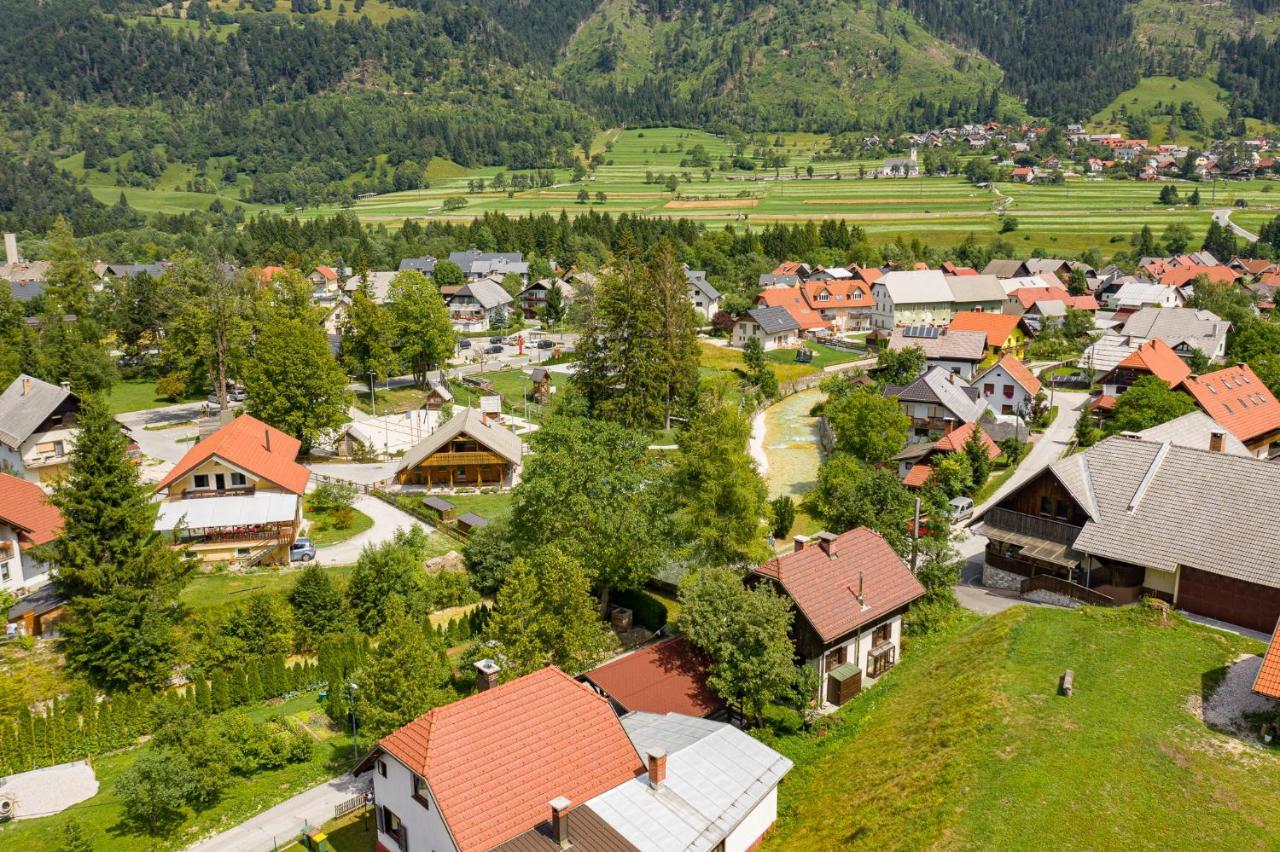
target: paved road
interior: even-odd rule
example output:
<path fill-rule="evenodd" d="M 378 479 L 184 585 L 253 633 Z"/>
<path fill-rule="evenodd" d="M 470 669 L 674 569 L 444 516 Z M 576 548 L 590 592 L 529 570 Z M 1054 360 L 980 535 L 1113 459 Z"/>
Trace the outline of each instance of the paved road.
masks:
<path fill-rule="evenodd" d="M 1213 210 L 1213 219 L 1221 225 L 1229 227 L 1235 234 L 1251 242 L 1257 242 L 1259 238 L 1258 235 L 1243 228 L 1231 221 L 1230 216 L 1232 210 L 1228 208 Z"/>
<path fill-rule="evenodd" d="M 356 796 L 362 795 L 368 786 L 368 776 L 358 779 L 348 774 L 344 775 L 299 794 L 229 830 L 187 847 L 188 852 L 269 852 L 288 843 L 303 831 L 306 826 L 319 826 L 333 818 L 336 806 Z"/>
<path fill-rule="evenodd" d="M 1060 458 L 1072 439 L 1077 422 L 1088 400 L 1088 394 L 1081 392 L 1071 392 L 1055 390 L 1052 402 L 1059 407 L 1058 417 L 1040 437 L 1014 473 L 985 501 L 974 510 L 975 520 L 984 511 L 1053 462 Z"/>
<path fill-rule="evenodd" d="M 345 541 L 317 549 L 317 561 L 323 565 L 348 565 L 355 562 L 366 544 L 377 544 L 391 540 L 397 529 L 406 529 L 414 526 L 423 527 L 432 537 L 441 535 L 409 514 L 375 497 L 359 495 L 354 502 L 354 508 L 368 515 L 373 521 L 373 525 L 367 530 Z"/>

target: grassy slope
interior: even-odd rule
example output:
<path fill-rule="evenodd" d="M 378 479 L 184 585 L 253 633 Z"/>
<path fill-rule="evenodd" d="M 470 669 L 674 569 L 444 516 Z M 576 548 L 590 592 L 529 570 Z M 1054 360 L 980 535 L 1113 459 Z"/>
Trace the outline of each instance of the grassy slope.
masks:
<path fill-rule="evenodd" d="M 906 650 L 903 664 L 886 681 L 858 698 L 841 713 L 842 724 L 820 741 L 797 735 L 779 743 L 799 764 L 782 788 L 781 818 L 766 847 L 771 849 L 918 848 L 940 844 L 952 848 L 1019 848 L 1031 837 L 1044 848 L 1191 848 L 1211 837 L 1219 848 L 1262 848 L 1280 832 L 1280 812 L 1271 806 L 1280 790 L 1280 754 L 1247 747 L 1207 729 L 1186 707 L 1220 679 L 1223 665 L 1241 650 L 1260 651 L 1258 644 L 1175 619 L 1160 627 L 1147 612 L 1135 609 L 1070 611 L 1019 607 Z M 1074 697 L 1056 695 L 1057 680 L 1065 667 L 1076 671 Z"/>

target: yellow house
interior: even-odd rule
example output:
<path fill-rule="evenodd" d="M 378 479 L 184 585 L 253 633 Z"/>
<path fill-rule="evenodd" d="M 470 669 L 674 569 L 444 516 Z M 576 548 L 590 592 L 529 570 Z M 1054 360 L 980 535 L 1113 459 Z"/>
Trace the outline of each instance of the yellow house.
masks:
<path fill-rule="evenodd" d="M 287 561 L 289 548 L 297 535 L 302 515 L 302 496 L 311 472 L 295 460 L 301 444 L 295 439 L 251 416 L 243 414 L 191 448 L 155 489 L 164 497 L 154 527 L 204 562 L 226 561 L 250 564 Z"/>
<path fill-rule="evenodd" d="M 1019 358 L 1023 356 L 1026 343 L 1026 335 L 1019 316 L 1007 314 L 970 311 L 956 313 L 948 327 L 948 331 L 981 331 L 987 335 L 987 356 L 993 362 L 1006 354 Z"/>

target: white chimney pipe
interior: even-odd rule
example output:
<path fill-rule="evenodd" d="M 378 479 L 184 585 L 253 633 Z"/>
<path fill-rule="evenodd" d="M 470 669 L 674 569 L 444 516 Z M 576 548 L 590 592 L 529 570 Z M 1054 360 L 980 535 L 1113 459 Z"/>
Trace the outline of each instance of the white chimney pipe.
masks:
<path fill-rule="evenodd" d="M 5 233 L 4 236 L 6 263 L 11 266 L 20 262 L 15 233 Z"/>

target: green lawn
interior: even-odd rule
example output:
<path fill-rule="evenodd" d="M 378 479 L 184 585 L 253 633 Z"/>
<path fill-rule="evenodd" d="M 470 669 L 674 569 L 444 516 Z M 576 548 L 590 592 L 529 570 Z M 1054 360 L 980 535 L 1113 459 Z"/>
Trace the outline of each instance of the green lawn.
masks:
<path fill-rule="evenodd" d="M 353 402 L 356 407 L 367 414 L 383 415 L 420 409 L 426 400 L 426 391 L 413 387 L 408 386 L 393 388 L 379 388 L 375 390 L 376 412 L 371 404 L 370 395 L 367 389 L 355 391 Z"/>
<path fill-rule="evenodd" d="M 291 588 L 299 575 L 301 569 L 279 569 L 265 568 L 251 573 L 232 573 L 198 574 L 184 589 L 180 597 L 183 604 L 193 609 L 207 609 L 241 601 L 259 592 L 286 591 Z M 323 570 L 339 583 L 344 584 L 353 566 L 324 566 Z"/>
<path fill-rule="evenodd" d="M 494 493 L 484 493 L 447 495 L 443 498 L 456 505 L 459 516 L 470 511 L 492 520 L 505 516 L 510 512 L 512 492 L 496 492 Z"/>
<path fill-rule="evenodd" d="M 309 494 L 304 503 L 305 517 L 313 522 L 307 535 L 316 547 L 323 547 L 347 540 L 371 528 L 374 523 L 369 516 L 353 508 L 351 512 L 350 523 L 344 528 L 336 527 L 333 513 L 316 511 L 312 508 Z"/>
<path fill-rule="evenodd" d="M 111 414 L 119 414 L 167 406 L 175 404 L 173 400 L 156 396 L 154 380 L 140 379 L 142 380 L 124 380 L 113 384 L 107 395 L 107 402 Z M 204 396 L 191 396 L 179 401 L 192 401 L 202 399 Z"/>
<path fill-rule="evenodd" d="M 184 821 L 166 838 L 150 838 L 123 822 L 123 806 L 113 789 L 117 780 L 139 756 L 143 747 L 94 759 L 94 766 L 100 785 L 99 793 L 55 816 L 0 825 L 0 849 L 29 850 L 61 848 L 67 821 L 78 820 L 96 852 L 131 852 L 138 849 L 179 849 L 207 835 L 226 829 L 292 796 L 347 770 L 353 761 L 350 732 L 339 732 L 313 745 L 311 760 L 244 778 L 235 778 L 218 803 L 201 813 L 186 812 Z M 275 706 L 264 705 L 250 715 L 260 718 L 288 715 L 318 706 L 317 693 L 310 693 Z"/>
<path fill-rule="evenodd" d="M 780 820 L 765 844 L 768 849 L 809 850 L 896 848 L 993 848 L 1170 849 L 1212 847 L 1226 849 L 1269 848 L 1280 833 L 1280 751 L 1252 747 L 1210 730 L 1188 709 L 1221 679 L 1224 664 L 1243 650 L 1261 652 L 1261 644 L 1170 617 L 1167 625 L 1146 608 L 1068 610 L 1018 607 L 980 621 L 971 617 L 948 634 L 909 643 L 899 667 L 840 711 L 825 736 L 798 734 L 778 738 L 776 745 L 798 763 L 780 790 Z M 1075 671 L 1075 693 L 1070 699 L 1057 695 L 1058 678 L 1067 667 Z"/>

